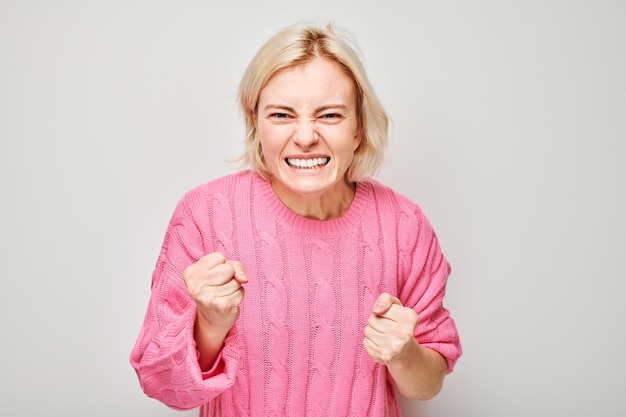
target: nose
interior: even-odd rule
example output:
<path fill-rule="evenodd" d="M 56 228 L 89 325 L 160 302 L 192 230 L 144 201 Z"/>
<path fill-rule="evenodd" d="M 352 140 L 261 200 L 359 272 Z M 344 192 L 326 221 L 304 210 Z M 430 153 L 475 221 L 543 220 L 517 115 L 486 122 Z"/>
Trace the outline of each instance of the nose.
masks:
<path fill-rule="evenodd" d="M 319 136 L 316 129 L 315 120 L 313 120 L 307 118 L 298 120 L 297 125 L 296 131 L 294 135 L 294 142 L 304 149 L 308 148 L 316 144 L 319 140 Z"/>

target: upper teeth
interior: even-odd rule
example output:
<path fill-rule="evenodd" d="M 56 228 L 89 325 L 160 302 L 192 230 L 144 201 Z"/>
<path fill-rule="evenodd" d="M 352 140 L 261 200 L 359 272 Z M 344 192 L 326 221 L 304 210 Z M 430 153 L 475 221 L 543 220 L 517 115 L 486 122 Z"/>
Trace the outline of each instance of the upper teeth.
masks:
<path fill-rule="evenodd" d="M 326 164 L 330 158 L 327 157 L 323 158 L 300 159 L 292 158 L 288 158 L 287 161 L 289 165 L 298 167 L 303 168 L 308 168 L 315 167 Z"/>

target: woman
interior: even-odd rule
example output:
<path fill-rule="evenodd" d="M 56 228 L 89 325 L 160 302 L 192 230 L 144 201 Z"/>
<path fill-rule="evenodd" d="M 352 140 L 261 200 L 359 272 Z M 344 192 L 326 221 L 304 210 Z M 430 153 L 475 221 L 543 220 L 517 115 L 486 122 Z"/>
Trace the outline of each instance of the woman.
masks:
<path fill-rule="evenodd" d="M 145 393 L 178 410 L 200 406 L 200 416 L 399 416 L 395 390 L 410 398 L 427 399 L 437 394 L 461 353 L 457 330 L 442 302 L 450 269 L 434 232 L 418 205 L 369 177 L 379 168 L 387 142 L 387 116 L 369 83 L 355 48 L 330 26 L 294 25 L 276 34 L 258 52 L 243 75 L 239 97 L 247 128 L 245 163 L 251 168 L 204 184 L 187 193 L 174 211 L 153 276 L 152 293 L 145 320 L 130 359 Z"/>

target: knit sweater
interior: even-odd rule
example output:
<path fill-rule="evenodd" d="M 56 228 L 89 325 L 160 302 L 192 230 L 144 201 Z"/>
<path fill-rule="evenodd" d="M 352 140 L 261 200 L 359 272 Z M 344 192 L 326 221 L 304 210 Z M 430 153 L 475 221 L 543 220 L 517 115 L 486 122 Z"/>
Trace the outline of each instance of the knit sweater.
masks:
<path fill-rule="evenodd" d="M 359 182 L 350 209 L 340 218 L 327 221 L 308 219 L 294 213 L 279 200 L 268 181 L 249 171 L 241 171 L 202 185 L 185 194 L 173 213 L 152 278 L 152 292 L 144 322 L 131 355 L 131 361 L 145 393 L 176 409 L 200 408 L 201 417 L 262 416 L 400 416 L 392 378 L 384 366 L 375 363 L 363 349 L 364 329 L 376 298 L 385 291 L 399 298 L 403 305 L 414 309 L 420 317 L 415 336 L 421 345 L 438 351 L 447 359 L 449 373 L 462 352 L 455 324 L 442 303 L 450 267 L 440 249 L 435 233 L 419 207 L 410 200 L 372 179 Z M 195 304 L 188 294 L 182 276 L 184 269 L 206 254 L 221 251 L 227 259 L 241 261 L 248 278 L 238 320 L 230 331 L 212 370 L 201 372 L 194 338 Z"/>

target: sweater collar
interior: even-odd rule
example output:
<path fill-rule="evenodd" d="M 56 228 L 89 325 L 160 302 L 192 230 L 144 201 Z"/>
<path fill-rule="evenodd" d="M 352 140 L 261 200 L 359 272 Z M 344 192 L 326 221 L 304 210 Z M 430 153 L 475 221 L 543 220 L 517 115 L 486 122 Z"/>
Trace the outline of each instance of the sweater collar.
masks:
<path fill-rule="evenodd" d="M 253 181 L 253 188 L 256 198 L 260 199 L 263 207 L 267 208 L 267 215 L 273 218 L 276 222 L 293 231 L 302 234 L 322 237 L 323 236 L 336 236 L 351 232 L 359 228 L 367 205 L 372 186 L 369 180 L 362 181 L 357 183 L 355 195 L 351 205 L 342 217 L 325 221 L 307 218 L 295 213 L 290 209 L 278 198 L 271 185 L 270 181 L 264 179 L 254 174 Z"/>

